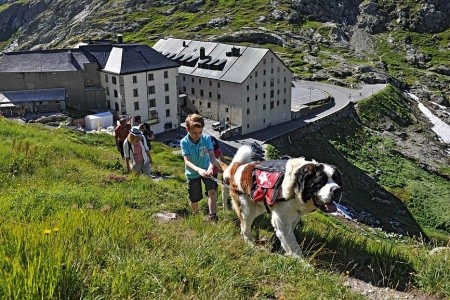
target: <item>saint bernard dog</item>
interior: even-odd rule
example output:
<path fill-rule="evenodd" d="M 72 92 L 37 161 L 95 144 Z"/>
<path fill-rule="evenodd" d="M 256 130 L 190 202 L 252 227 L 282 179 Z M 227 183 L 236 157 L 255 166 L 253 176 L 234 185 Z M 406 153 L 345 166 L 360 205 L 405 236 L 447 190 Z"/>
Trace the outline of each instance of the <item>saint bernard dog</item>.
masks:
<path fill-rule="evenodd" d="M 251 226 L 256 217 L 267 211 L 271 213 L 271 222 L 284 250 L 287 255 L 303 259 L 301 249 L 293 233 L 301 217 L 301 216 L 318 209 L 328 213 L 336 211 L 335 201 L 339 201 L 342 195 L 342 184 L 340 172 L 334 166 L 307 160 L 303 157 L 264 161 L 260 151 L 256 156 L 254 145 L 243 145 L 238 150 L 232 161 L 224 171 L 223 176 L 225 184 L 229 185 L 230 193 L 232 200 L 232 205 L 240 221 L 241 234 L 246 241 L 253 243 L 254 239 L 251 234 Z"/>

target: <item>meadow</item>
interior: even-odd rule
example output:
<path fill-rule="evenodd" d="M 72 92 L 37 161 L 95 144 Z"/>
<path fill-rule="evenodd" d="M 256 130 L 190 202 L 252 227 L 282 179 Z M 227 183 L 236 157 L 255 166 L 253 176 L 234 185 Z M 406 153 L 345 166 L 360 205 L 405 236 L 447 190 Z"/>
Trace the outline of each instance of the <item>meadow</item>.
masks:
<path fill-rule="evenodd" d="M 361 225 L 357 229 L 349 221 L 317 212 L 306 216 L 296 234 L 303 247 L 306 259 L 314 268 L 309 267 L 303 262 L 284 256 L 272 239 L 271 227 L 267 214 L 258 219 L 254 231 L 258 238 L 258 247 L 247 245 L 239 235 L 237 220 L 233 212 L 219 210 L 219 223 L 215 225 L 204 221 L 202 216 L 194 216 L 189 213 L 182 158 L 162 143 L 154 143 L 153 172 L 174 176 L 160 181 L 126 174 L 111 136 L 104 134 L 89 134 L 31 124 L 24 125 L 4 118 L 0 118 L 0 247 L 0 299 L 289 299 L 364 299 L 347 288 L 344 281 L 349 276 L 371 281 L 375 285 L 401 289 L 418 288 L 426 292 L 445 297 L 450 297 L 450 266 L 446 252 L 430 256 L 428 250 L 444 242 L 445 238 L 430 244 L 409 237 L 390 238 L 380 231 Z M 163 222 L 154 215 L 164 212 L 175 212 L 180 218 Z M 202 209 L 206 214 L 207 204 L 202 200 Z"/>

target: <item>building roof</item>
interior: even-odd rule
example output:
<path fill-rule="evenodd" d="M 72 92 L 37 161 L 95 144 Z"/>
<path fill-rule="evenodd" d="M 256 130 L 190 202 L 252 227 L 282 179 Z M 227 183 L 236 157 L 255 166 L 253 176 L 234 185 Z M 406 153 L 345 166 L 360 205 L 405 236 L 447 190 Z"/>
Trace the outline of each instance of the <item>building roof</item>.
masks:
<path fill-rule="evenodd" d="M 158 51 L 181 64 L 179 71 L 180 74 L 185 74 L 194 76 L 207 78 L 238 83 L 242 83 L 253 71 L 267 53 L 272 51 L 269 49 L 240 46 L 236 46 L 214 42 L 205 42 L 170 38 L 160 40 L 152 47 Z"/>
<path fill-rule="evenodd" d="M 138 44 L 93 44 L 95 45 L 80 46 L 80 49 L 89 53 L 94 56 L 104 71 L 117 74 L 130 74 L 155 70 L 179 67 L 179 64 L 168 58 L 152 48 L 146 45 Z"/>
<path fill-rule="evenodd" d="M 0 105 L 5 106 L 18 103 L 31 102 L 54 101 L 65 101 L 65 88 L 55 88 L 53 89 L 26 90 L 16 91 L 4 91 L 0 93 Z"/>
<path fill-rule="evenodd" d="M 89 63 L 98 63 L 104 71 L 119 74 L 129 74 L 169 68 L 176 68 L 180 65 L 147 45 L 137 44 L 123 44 L 103 43 L 101 44 L 92 44 L 72 49 L 44 50 L 4 53 L 3 58 L 0 64 L 0 72 L 43 72 L 74 71 L 84 69 L 84 64 Z"/>
<path fill-rule="evenodd" d="M 3 53 L 3 58 L 0 64 L 0 72 L 47 72 L 70 71 L 74 71 L 84 69 L 84 64 L 93 62 L 94 60 L 89 54 L 85 53 L 78 49 L 60 49 L 56 50 L 44 50 Z"/>

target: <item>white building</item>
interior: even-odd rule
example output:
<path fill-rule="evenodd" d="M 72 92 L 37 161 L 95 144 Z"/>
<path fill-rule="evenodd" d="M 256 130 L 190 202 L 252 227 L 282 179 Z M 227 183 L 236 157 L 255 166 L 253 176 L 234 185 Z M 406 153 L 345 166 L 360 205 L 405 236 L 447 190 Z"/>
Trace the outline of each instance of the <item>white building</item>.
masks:
<path fill-rule="evenodd" d="M 185 106 L 209 119 L 227 122 L 233 127 L 241 127 L 240 133 L 244 134 L 263 129 L 270 126 L 291 120 L 291 97 L 292 71 L 269 49 L 230 45 L 212 42 L 204 42 L 170 38 L 160 40 L 152 47 L 167 57 L 180 64 L 178 81 L 180 96 L 185 95 L 182 100 L 181 106 Z"/>
<path fill-rule="evenodd" d="M 167 58 L 148 46 L 140 44 L 130 44 L 119 43 L 115 44 L 94 44 L 80 47 L 94 56 L 101 66 L 100 76 L 101 84 L 105 89 L 107 106 L 110 110 L 114 110 L 120 115 L 133 115 L 133 124 L 145 123 L 151 124 L 152 131 L 156 134 L 168 129 L 179 126 L 178 109 L 178 88 L 177 84 L 179 64 Z"/>

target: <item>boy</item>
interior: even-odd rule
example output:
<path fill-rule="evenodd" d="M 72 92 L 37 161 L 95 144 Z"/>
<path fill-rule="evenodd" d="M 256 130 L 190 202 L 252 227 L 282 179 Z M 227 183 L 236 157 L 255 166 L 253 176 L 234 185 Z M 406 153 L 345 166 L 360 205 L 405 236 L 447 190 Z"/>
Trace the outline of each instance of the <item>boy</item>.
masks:
<path fill-rule="evenodd" d="M 220 166 L 214 155 L 212 142 L 209 136 L 203 134 L 204 122 L 203 117 L 197 114 L 191 114 L 186 119 L 186 123 L 187 135 L 180 141 L 180 145 L 185 164 L 185 174 L 187 178 L 189 199 L 191 203 L 192 212 L 195 214 L 199 212 L 198 202 L 203 198 L 201 181 L 205 186 L 208 196 L 209 213 L 208 220 L 215 223 L 219 220 L 216 214 L 217 190 L 217 183 L 211 179 L 214 165 Z"/>

